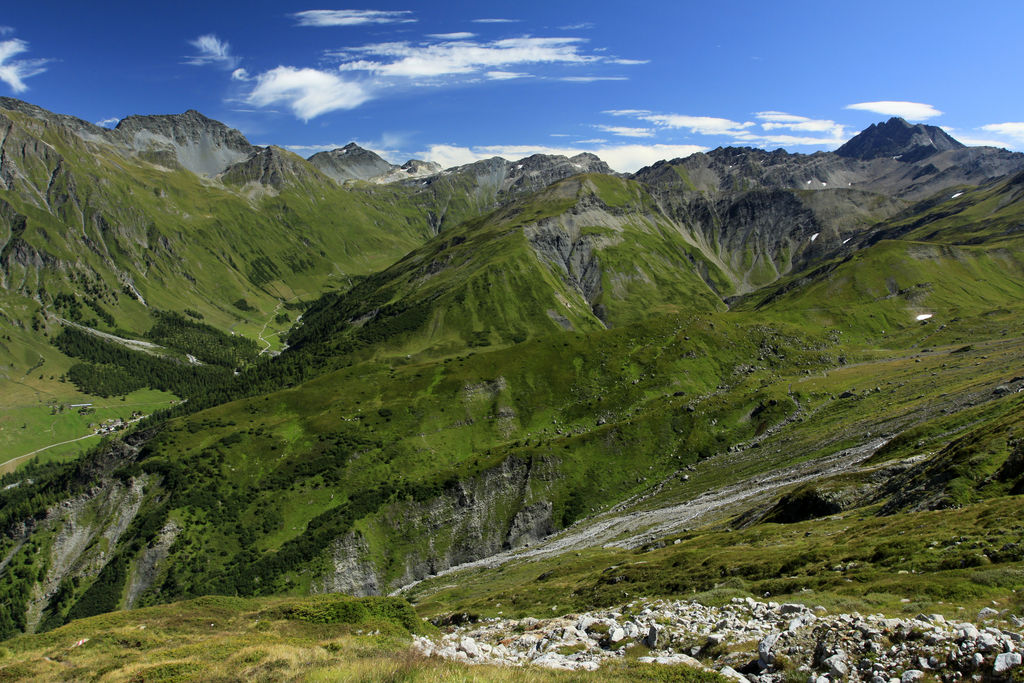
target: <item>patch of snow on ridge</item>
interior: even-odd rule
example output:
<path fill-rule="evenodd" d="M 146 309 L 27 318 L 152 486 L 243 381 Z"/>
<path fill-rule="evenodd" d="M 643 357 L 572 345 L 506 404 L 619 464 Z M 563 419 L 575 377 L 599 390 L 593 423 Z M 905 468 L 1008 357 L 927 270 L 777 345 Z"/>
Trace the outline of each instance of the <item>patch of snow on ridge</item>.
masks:
<path fill-rule="evenodd" d="M 929 319 L 934 315 L 930 313 L 924 313 L 916 316 L 916 320 L 919 321 L 923 321 Z"/>
<path fill-rule="evenodd" d="M 951 199 L 955 199 L 963 195 L 964 194 L 962 191 L 954 194 L 949 198 Z"/>
<path fill-rule="evenodd" d="M 812 242 L 812 243 L 816 240 L 820 233 L 814 233 L 810 238 L 810 242 Z"/>

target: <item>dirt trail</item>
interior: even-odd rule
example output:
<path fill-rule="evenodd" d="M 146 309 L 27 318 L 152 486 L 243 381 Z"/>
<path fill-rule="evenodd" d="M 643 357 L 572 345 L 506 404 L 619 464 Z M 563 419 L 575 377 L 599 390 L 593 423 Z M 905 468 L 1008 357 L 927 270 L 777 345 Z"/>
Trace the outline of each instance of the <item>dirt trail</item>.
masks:
<path fill-rule="evenodd" d="M 885 438 L 877 438 L 860 445 L 831 455 L 762 474 L 706 492 L 687 502 L 655 509 L 630 512 L 606 512 L 582 521 L 562 532 L 545 539 L 535 546 L 505 552 L 456 566 L 438 573 L 438 577 L 466 569 L 481 568 L 494 568 L 511 561 L 545 557 L 579 549 L 598 546 L 608 547 L 635 548 L 675 532 L 722 518 L 734 512 L 740 504 L 747 506 L 756 501 L 776 494 L 781 487 L 792 486 L 846 471 L 867 459 L 889 440 Z M 417 581 L 395 590 L 391 595 L 398 595 L 421 582 Z"/>

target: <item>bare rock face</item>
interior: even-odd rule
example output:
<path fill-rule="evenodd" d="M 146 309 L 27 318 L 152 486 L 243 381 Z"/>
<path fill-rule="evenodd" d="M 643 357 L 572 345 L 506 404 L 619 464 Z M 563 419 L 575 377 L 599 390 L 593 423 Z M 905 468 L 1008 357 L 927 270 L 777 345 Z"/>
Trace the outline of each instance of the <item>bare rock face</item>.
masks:
<path fill-rule="evenodd" d="M 853 138 L 836 150 L 837 156 L 864 159 L 888 157 L 907 162 L 916 162 L 940 152 L 965 148 L 963 144 L 953 138 L 940 128 L 921 124 L 912 125 L 900 117 L 893 117 L 886 122 L 872 125 Z"/>
<path fill-rule="evenodd" d="M 257 149 L 239 132 L 194 110 L 189 110 L 181 115 L 130 116 L 120 121 L 110 137 L 139 156 L 158 163 L 170 163 L 179 165 L 199 175 L 212 176 L 219 174 L 232 165 L 244 160 Z"/>
<path fill-rule="evenodd" d="M 308 161 L 326 175 L 338 182 L 343 182 L 347 180 L 361 180 L 366 181 L 391 172 L 395 167 L 372 151 L 362 148 L 353 142 L 341 148 L 318 153 L 309 157 Z"/>

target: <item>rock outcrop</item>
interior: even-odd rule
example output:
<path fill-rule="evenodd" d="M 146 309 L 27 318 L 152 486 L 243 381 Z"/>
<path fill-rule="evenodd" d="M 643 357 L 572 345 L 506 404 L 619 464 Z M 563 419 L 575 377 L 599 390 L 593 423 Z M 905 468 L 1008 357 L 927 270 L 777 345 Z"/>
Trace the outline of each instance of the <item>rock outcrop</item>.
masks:
<path fill-rule="evenodd" d="M 817 682 L 840 681 L 883 683 L 914 681 L 927 674 L 937 680 L 1009 678 L 1021 671 L 1022 634 L 990 624 L 951 622 L 936 614 L 897 619 L 856 613 L 831 615 L 822 607 L 811 608 L 795 603 L 760 602 L 749 598 L 736 598 L 723 607 L 710 607 L 694 601 L 638 601 L 606 611 L 567 615 L 550 619 L 493 619 L 447 627 L 440 639 L 414 638 L 413 648 L 424 654 L 467 663 L 594 671 L 605 663 L 625 657 L 632 648 L 648 649 L 637 661 L 674 666 L 681 665 L 719 673 L 735 680 L 768 683 L 798 679 Z M 982 611 L 977 620 L 989 621 L 1000 614 Z"/>

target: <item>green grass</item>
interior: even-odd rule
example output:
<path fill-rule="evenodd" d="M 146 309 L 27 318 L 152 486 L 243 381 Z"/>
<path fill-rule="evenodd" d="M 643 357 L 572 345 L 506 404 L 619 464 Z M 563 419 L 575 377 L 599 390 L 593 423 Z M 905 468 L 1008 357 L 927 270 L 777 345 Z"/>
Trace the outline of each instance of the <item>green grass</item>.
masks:
<path fill-rule="evenodd" d="M 26 404 L 18 401 L 27 398 L 23 392 L 20 397 L 9 397 L 0 416 L 0 471 L 8 471 L 7 462 L 18 458 L 17 464 L 12 463 L 11 467 L 20 466 L 30 459 L 21 457 L 42 448 L 88 435 L 94 432 L 89 425 L 98 425 L 110 419 L 128 420 L 133 413 L 149 414 L 176 403 L 175 397 L 165 392 L 144 389 L 133 392 L 125 396 L 105 399 L 77 393 L 72 385 L 67 384 L 67 394 L 51 394 Z M 48 449 L 35 456 L 44 461 L 56 458 L 66 459 L 76 457 L 95 445 L 99 439 L 85 440 Z M 82 415 L 79 408 L 70 407 L 76 403 L 91 403 L 92 411 Z"/>
<path fill-rule="evenodd" d="M 11 681 L 32 680 L 68 681 L 98 678 L 111 681 L 268 680 L 339 681 L 374 680 L 413 681 L 519 681 L 535 682 L 591 680 L 594 676 L 532 668 L 518 668 L 457 664 L 418 655 L 410 649 L 410 632 L 434 632 L 433 626 L 418 620 L 407 605 L 392 599 L 390 609 L 380 610 L 381 599 L 355 600 L 332 597 L 310 600 L 210 598 L 83 619 L 46 634 L 15 638 L 0 646 L 0 678 Z M 628 661 L 606 664 L 600 673 L 601 680 L 695 683 L 722 681 L 719 676 L 683 667 L 661 667 Z M 347 613 L 332 612 L 328 618 L 320 618 L 327 606 L 350 605 Z"/>

